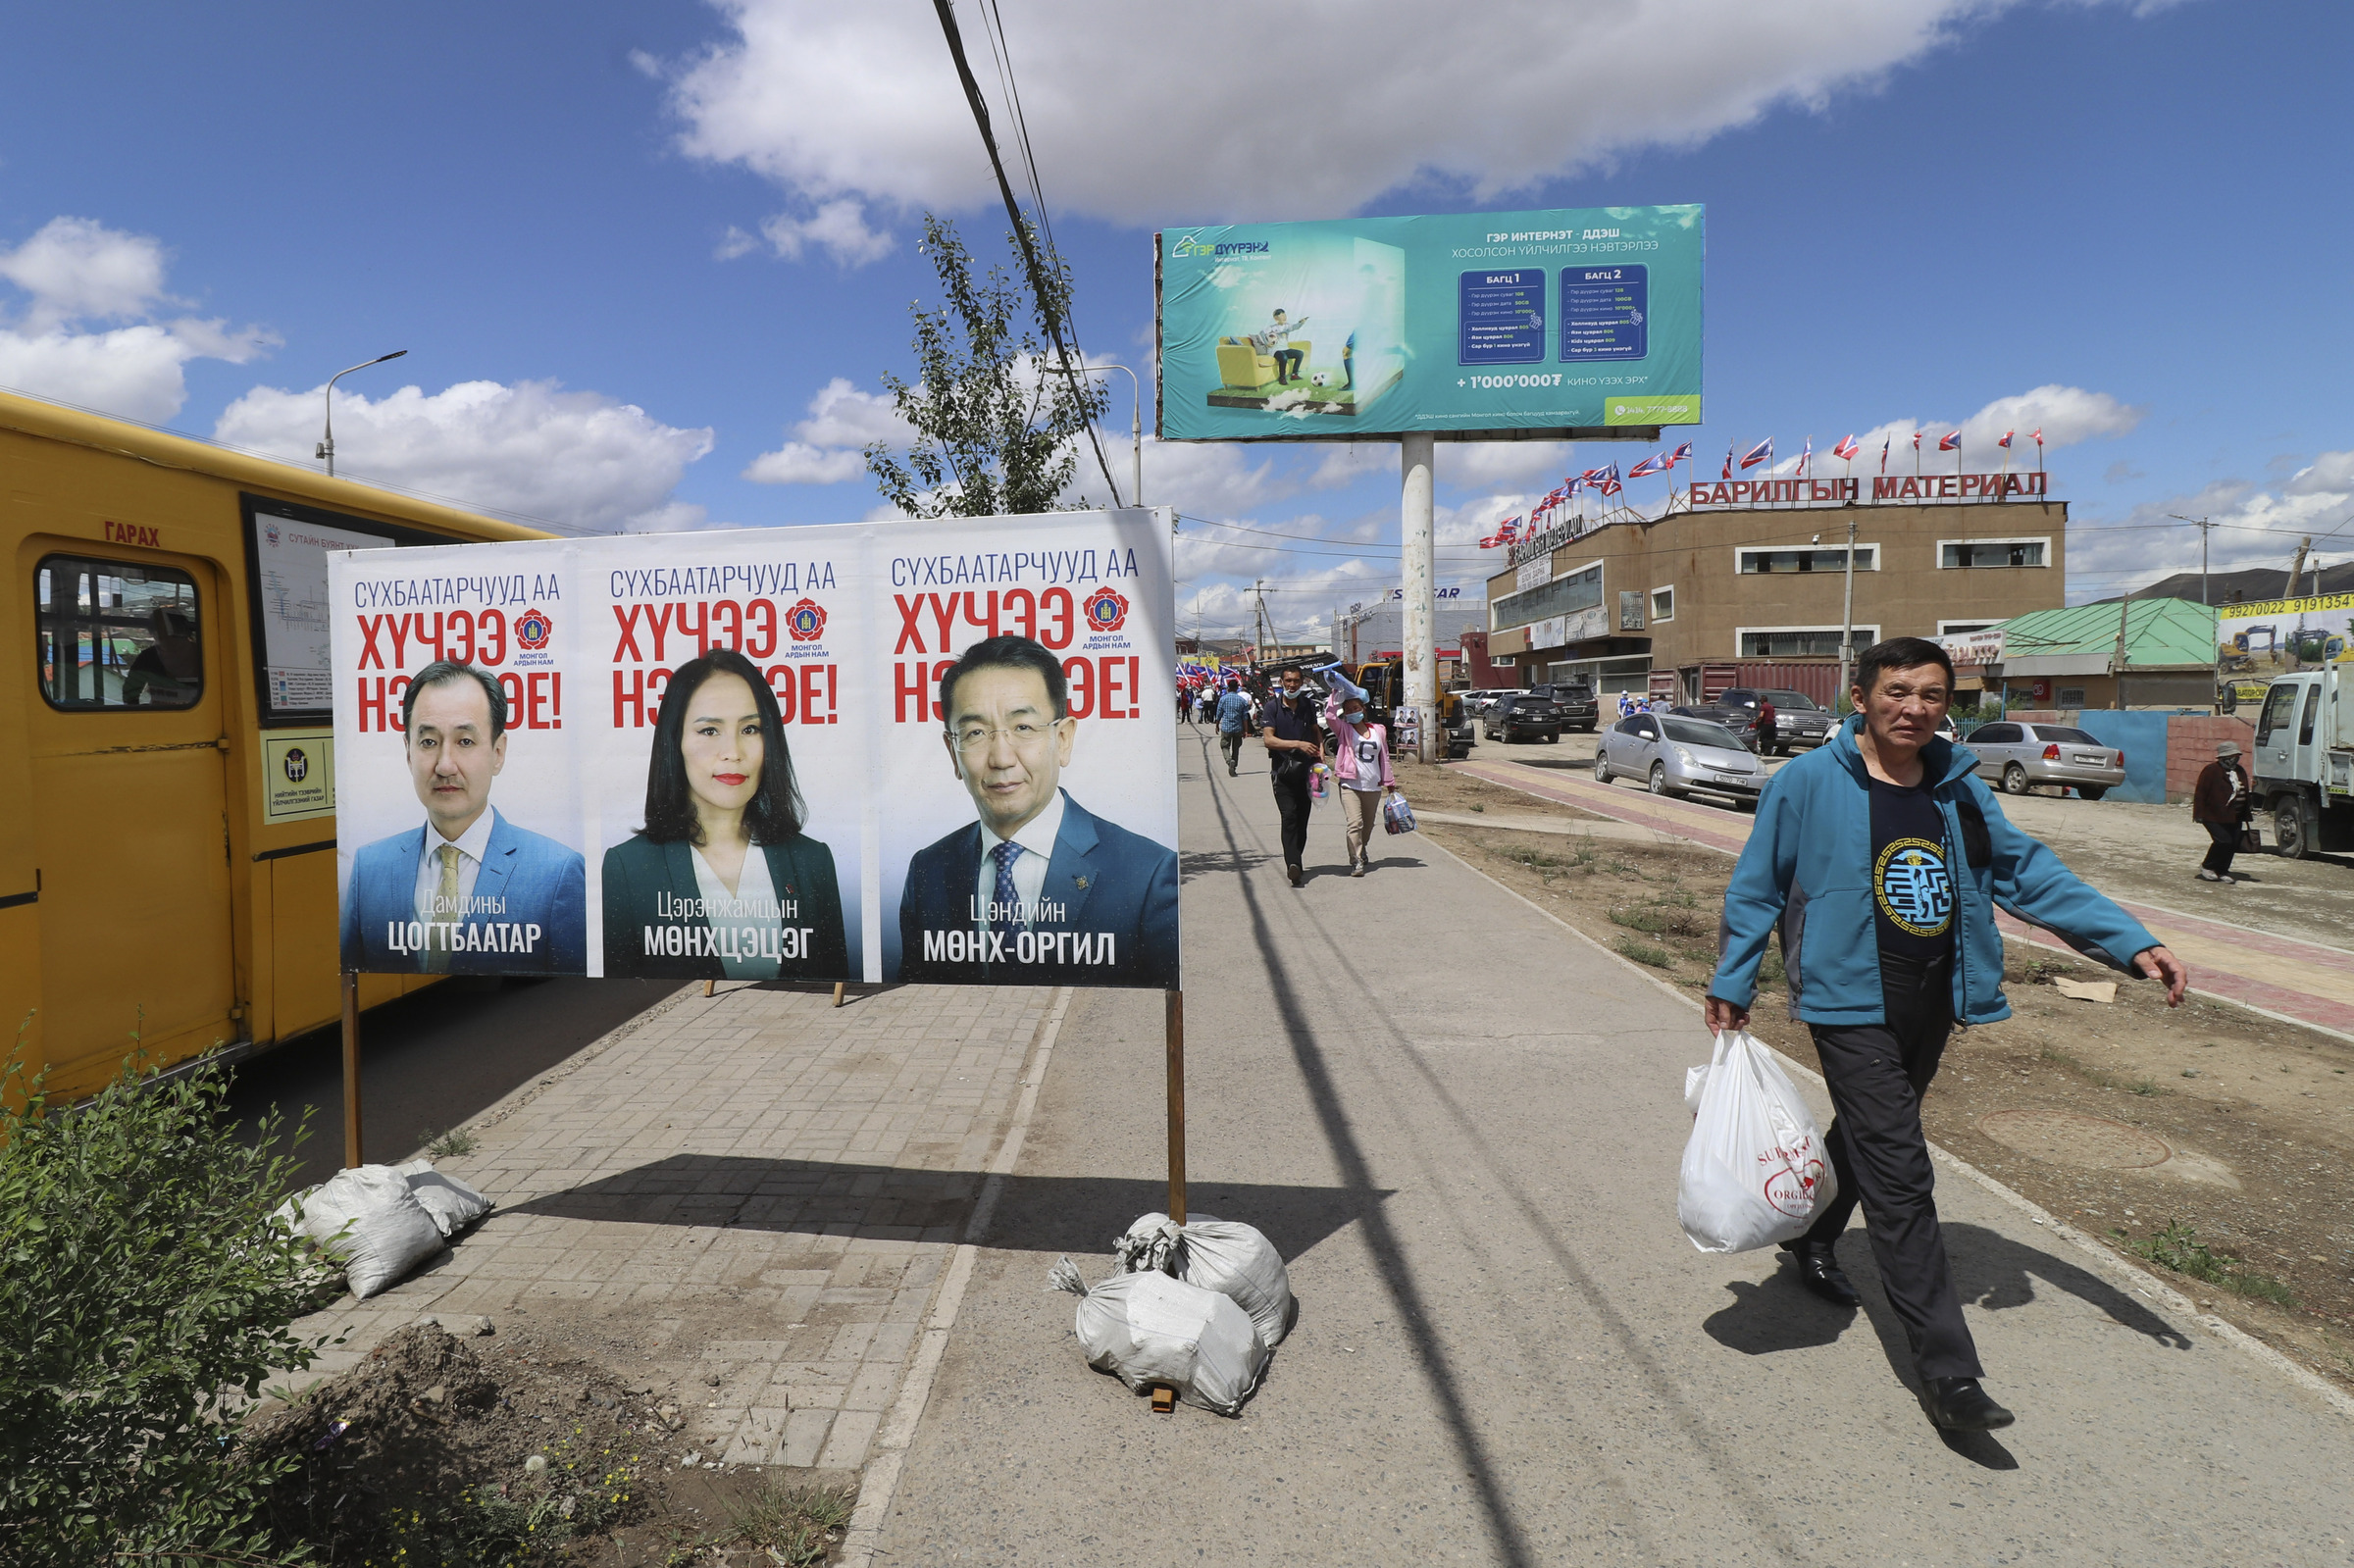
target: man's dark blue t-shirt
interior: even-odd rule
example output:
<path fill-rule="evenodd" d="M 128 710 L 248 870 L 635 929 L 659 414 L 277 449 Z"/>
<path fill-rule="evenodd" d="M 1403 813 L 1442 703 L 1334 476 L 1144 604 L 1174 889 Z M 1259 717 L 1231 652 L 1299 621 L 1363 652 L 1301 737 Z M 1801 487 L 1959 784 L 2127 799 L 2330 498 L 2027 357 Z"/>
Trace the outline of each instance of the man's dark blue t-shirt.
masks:
<path fill-rule="evenodd" d="M 1905 788 L 1875 780 L 1870 781 L 1871 881 L 1879 951 L 1919 960 L 1942 959 L 1952 951 L 1955 885 L 1945 838 L 1943 815 L 1927 788 Z"/>

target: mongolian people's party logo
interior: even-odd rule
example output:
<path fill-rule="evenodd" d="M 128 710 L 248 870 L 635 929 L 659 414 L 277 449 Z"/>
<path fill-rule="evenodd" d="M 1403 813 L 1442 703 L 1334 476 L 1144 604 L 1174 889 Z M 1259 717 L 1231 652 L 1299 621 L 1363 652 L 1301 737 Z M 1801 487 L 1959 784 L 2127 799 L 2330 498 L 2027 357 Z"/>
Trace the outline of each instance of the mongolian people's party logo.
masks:
<path fill-rule="evenodd" d="M 824 608 L 808 598 L 801 598 L 787 611 L 786 623 L 790 639 L 795 642 L 808 642 L 816 640 L 822 636 L 828 618 Z"/>
<path fill-rule="evenodd" d="M 274 548 L 281 543 L 281 533 L 279 528 L 274 524 L 265 525 L 264 533 L 267 543 Z"/>
<path fill-rule="evenodd" d="M 1108 586 L 1100 586 L 1083 602 L 1088 627 L 1092 632 L 1104 632 L 1119 631 L 1123 626 L 1131 604 L 1126 598 Z"/>
<path fill-rule="evenodd" d="M 519 647 L 526 650 L 537 651 L 545 648 L 552 634 L 552 622 L 545 612 L 534 606 L 514 622 L 514 634 Z"/>

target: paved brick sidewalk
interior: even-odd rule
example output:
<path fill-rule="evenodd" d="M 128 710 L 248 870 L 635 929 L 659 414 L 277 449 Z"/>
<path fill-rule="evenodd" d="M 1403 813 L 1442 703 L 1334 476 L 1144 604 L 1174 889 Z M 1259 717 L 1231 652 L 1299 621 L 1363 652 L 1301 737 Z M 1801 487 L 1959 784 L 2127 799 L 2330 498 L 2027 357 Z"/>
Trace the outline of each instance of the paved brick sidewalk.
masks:
<path fill-rule="evenodd" d="M 827 993 L 724 985 L 714 999 L 691 985 L 475 1120 L 476 1151 L 438 1164 L 495 1198 L 499 1209 L 435 1266 L 365 1304 L 345 1298 L 302 1327 L 349 1335 L 304 1381 L 350 1367 L 387 1334 L 427 1313 L 479 1314 L 553 1336 L 676 1397 L 688 1419 L 678 1444 L 736 1461 L 852 1470 L 862 1465 L 913 1351 L 926 1307 L 1022 1091 L 1023 1069 L 1055 993 L 1049 988 L 899 987 L 833 1008 Z"/>

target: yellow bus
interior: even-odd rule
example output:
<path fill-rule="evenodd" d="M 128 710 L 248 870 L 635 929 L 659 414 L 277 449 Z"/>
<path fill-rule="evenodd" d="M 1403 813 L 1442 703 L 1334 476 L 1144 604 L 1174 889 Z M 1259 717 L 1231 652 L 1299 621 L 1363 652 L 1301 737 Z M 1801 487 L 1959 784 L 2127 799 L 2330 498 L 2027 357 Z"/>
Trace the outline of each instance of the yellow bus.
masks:
<path fill-rule="evenodd" d="M 24 1037 L 29 1064 L 49 1067 L 51 1092 L 68 1097 L 95 1090 L 118 1069 L 136 1030 L 152 1060 L 169 1065 L 221 1044 L 250 1052 L 334 1021 L 339 1012 L 333 741 L 324 598 L 327 550 L 547 537 L 545 532 L 37 400 L 0 392 L 0 527 L 11 552 L 0 606 L 0 646 L 13 673 L 0 680 L 0 1031 Z M 429 977 L 363 976 L 359 1000 L 373 1006 L 430 982 Z"/>

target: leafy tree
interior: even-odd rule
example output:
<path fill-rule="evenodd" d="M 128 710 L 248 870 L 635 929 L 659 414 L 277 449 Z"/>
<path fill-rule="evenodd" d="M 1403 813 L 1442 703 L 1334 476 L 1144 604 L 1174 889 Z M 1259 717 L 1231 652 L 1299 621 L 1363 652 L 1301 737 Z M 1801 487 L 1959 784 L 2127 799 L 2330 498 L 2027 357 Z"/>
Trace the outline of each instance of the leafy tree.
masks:
<path fill-rule="evenodd" d="M 1056 258 L 1042 274 L 1043 298 L 1017 286 L 1000 266 L 976 278 L 973 261 L 950 223 L 927 213 L 923 250 L 935 266 L 946 301 L 938 310 L 911 304 L 918 379 L 911 383 L 887 371 L 882 377 L 897 411 L 918 433 L 902 457 L 886 441 L 865 447 L 865 461 L 883 495 L 907 516 L 927 518 L 1029 513 L 1089 506 L 1084 496 L 1063 500 L 1076 475 L 1076 442 L 1103 409 L 1106 393 L 1086 376 L 1066 376 L 1049 358 L 1042 339 L 1049 320 L 1068 320 L 1070 269 Z"/>
<path fill-rule="evenodd" d="M 248 1143 L 224 1112 L 227 1073 L 208 1069 L 159 1083 L 131 1063 L 94 1098 L 72 1108 L 50 1104 L 40 1078 L 26 1076 L 21 1037 L 0 1102 L 0 1561 L 22 1568 L 94 1568 L 105 1563 L 279 1563 L 256 1514 L 277 1468 L 247 1464 L 233 1443 L 241 1415 L 271 1372 L 308 1367 L 323 1343 L 292 1332 L 317 1289 L 301 1242 L 271 1215 L 293 1171 L 292 1157 L 273 1154 L 283 1128 L 275 1112 Z"/>

